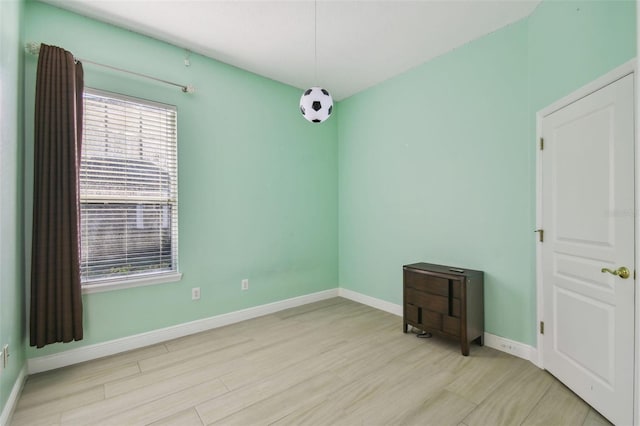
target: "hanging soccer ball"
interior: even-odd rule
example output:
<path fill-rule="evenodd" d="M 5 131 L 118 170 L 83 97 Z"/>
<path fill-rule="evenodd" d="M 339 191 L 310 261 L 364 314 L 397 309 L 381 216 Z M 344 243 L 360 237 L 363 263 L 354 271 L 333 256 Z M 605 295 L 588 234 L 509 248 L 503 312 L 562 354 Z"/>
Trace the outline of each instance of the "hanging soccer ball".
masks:
<path fill-rule="evenodd" d="M 333 104 L 332 98 L 328 91 L 319 87 L 311 87 L 302 94 L 300 101 L 300 110 L 304 118 L 309 121 L 315 123 L 319 123 L 323 122 L 329 118 L 332 112 Z"/>

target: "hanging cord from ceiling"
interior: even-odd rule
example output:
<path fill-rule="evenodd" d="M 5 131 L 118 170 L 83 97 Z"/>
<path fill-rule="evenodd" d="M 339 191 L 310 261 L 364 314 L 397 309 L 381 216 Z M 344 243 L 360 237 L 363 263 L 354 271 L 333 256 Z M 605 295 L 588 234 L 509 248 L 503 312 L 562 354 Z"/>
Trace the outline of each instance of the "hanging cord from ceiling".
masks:
<path fill-rule="evenodd" d="M 317 0 L 314 0 L 314 54 L 315 84 L 317 85 L 319 84 L 318 79 L 317 52 Z"/>

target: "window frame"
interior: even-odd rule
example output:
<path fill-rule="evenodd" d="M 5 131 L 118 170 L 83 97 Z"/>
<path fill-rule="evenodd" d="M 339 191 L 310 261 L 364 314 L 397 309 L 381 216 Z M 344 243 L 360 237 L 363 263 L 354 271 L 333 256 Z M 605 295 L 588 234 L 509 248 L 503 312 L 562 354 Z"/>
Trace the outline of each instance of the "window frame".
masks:
<path fill-rule="evenodd" d="M 86 281 L 81 277 L 82 294 L 88 294 L 114 290 L 174 282 L 180 281 L 182 277 L 179 267 L 179 247 L 178 242 L 179 238 L 178 207 L 178 136 L 177 107 L 172 105 L 89 87 L 85 87 L 83 93 L 83 102 L 87 93 L 93 96 L 109 98 L 151 107 L 167 109 L 173 109 L 176 115 L 175 122 L 176 141 L 175 146 L 175 182 L 171 184 L 175 186 L 175 198 L 173 206 L 175 210 L 175 223 L 170 226 L 176 230 L 171 229 L 171 256 L 175 263 L 175 270 L 171 270 L 145 273 L 139 273 L 128 276 L 119 276 L 102 278 Z M 80 189 L 79 206 L 81 210 L 83 204 L 91 204 L 92 200 L 91 196 L 84 198 Z M 83 114 L 83 144 L 82 148 L 84 151 L 85 125 L 86 114 Z M 124 204 L 130 203 L 132 198 L 123 197 L 119 200 Z M 79 175 L 79 186 L 83 179 L 82 166 Z M 80 236 L 81 252 L 84 245 L 81 231 Z M 82 217 L 78 226 L 82 227 Z"/>

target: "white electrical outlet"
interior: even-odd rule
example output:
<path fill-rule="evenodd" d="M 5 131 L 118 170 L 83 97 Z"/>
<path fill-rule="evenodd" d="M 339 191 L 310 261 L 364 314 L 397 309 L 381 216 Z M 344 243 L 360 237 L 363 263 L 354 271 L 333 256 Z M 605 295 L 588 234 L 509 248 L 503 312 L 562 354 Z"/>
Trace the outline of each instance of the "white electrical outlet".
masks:
<path fill-rule="evenodd" d="M 192 288 L 192 300 L 199 300 L 200 298 L 200 288 L 198 287 L 196 288 Z"/>
<path fill-rule="evenodd" d="M 241 282 L 241 290 L 248 290 L 249 288 L 249 280 L 247 279 L 243 279 Z"/>

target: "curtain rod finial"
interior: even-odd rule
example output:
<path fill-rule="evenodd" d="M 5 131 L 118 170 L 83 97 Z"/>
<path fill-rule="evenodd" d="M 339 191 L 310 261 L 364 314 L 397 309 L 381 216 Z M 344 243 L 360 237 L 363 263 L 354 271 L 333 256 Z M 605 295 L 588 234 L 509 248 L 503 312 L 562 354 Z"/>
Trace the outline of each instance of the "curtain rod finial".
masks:
<path fill-rule="evenodd" d="M 34 55 L 38 55 L 40 50 L 40 43 L 32 42 L 26 42 L 24 48 L 25 48 L 25 52 Z"/>

